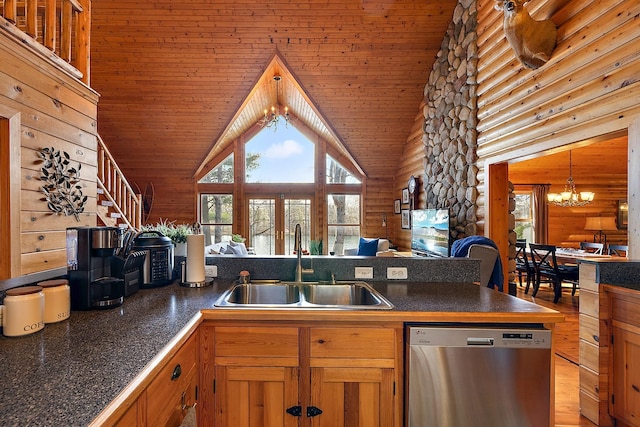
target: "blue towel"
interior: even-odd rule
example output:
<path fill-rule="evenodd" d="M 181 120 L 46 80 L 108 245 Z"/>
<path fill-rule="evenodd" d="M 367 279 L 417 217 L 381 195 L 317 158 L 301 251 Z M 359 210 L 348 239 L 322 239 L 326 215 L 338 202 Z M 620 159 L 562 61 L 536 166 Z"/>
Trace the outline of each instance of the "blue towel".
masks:
<path fill-rule="evenodd" d="M 496 244 L 489 238 L 482 236 L 470 236 L 454 241 L 451 248 L 451 257 L 467 257 L 470 246 L 474 244 L 491 246 L 496 249 L 498 249 Z M 497 287 L 499 291 L 503 291 L 504 276 L 503 275 L 501 259 L 499 253 L 498 255 L 488 285 L 489 288 Z"/>

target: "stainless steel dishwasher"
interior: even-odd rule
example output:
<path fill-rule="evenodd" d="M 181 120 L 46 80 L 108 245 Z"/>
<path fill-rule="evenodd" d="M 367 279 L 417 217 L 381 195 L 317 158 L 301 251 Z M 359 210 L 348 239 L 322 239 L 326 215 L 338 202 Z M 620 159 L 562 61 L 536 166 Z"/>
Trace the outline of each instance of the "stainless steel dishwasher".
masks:
<path fill-rule="evenodd" d="M 497 327 L 476 328 L 472 327 L 415 325 L 408 327 L 408 427 L 474 427 L 549 426 L 550 416 L 551 332 L 543 328 Z"/>

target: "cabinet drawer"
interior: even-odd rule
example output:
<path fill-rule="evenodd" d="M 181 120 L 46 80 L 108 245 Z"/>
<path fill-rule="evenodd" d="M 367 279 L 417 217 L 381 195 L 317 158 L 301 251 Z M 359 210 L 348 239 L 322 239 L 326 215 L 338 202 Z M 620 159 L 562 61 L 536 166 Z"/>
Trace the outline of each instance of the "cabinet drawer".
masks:
<path fill-rule="evenodd" d="M 231 327 L 216 327 L 214 332 L 215 352 L 216 357 L 271 357 L 298 358 L 299 351 L 298 346 L 298 328 L 292 327 L 253 327 L 245 326 Z"/>
<path fill-rule="evenodd" d="M 371 328 L 359 327 L 357 328 L 312 328 L 310 332 L 310 353 L 311 357 L 320 358 L 357 358 L 380 359 L 395 359 L 395 330 L 390 328 Z"/>
<path fill-rule="evenodd" d="M 586 314 L 595 318 L 599 318 L 599 293 L 586 290 L 581 288 L 579 298 L 579 312 L 582 314 Z"/>
<path fill-rule="evenodd" d="M 596 265 L 594 264 L 581 263 L 579 269 L 579 283 L 581 291 L 586 289 L 587 290 L 595 292 L 598 292 L 598 283 L 596 283 Z"/>
<path fill-rule="evenodd" d="M 147 424 L 151 426 L 165 425 L 170 421 L 180 423 L 182 416 L 182 397 L 185 392 L 185 404 L 191 406 L 195 403 L 195 388 L 197 381 L 197 371 L 196 364 L 197 352 L 195 336 L 187 341 L 171 360 L 154 379 L 146 390 L 147 406 Z"/>
<path fill-rule="evenodd" d="M 600 345 L 600 336 L 599 319 L 583 314 L 579 314 L 579 338 L 590 343 L 594 345 Z M 601 343 L 606 345 L 606 342 Z"/>
<path fill-rule="evenodd" d="M 606 399 L 607 397 L 605 392 L 601 392 L 600 388 L 600 384 L 599 375 L 595 372 L 589 369 L 584 366 L 580 366 L 579 371 L 579 376 L 580 390 L 585 393 L 587 393 L 593 397 L 599 399 Z"/>
<path fill-rule="evenodd" d="M 579 340 L 579 355 L 580 365 L 584 366 L 597 373 L 601 374 L 605 374 L 605 367 L 600 365 L 600 349 L 599 347 L 582 340 Z"/>
<path fill-rule="evenodd" d="M 599 421 L 599 414 L 602 406 L 604 406 L 600 400 L 592 395 L 586 393 L 582 390 L 580 390 L 579 397 L 580 413 L 585 417 L 593 422 L 597 424 Z"/>

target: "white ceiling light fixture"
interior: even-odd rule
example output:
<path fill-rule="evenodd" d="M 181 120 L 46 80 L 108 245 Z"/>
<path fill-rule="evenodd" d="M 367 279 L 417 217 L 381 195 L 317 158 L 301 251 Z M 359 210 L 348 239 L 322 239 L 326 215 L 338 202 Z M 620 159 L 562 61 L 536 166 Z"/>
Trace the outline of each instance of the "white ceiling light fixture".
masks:
<path fill-rule="evenodd" d="M 281 81 L 282 77 L 276 74 L 273 79 L 276 83 L 276 101 L 275 105 L 271 107 L 271 110 L 264 109 L 264 117 L 259 121 L 260 126 L 270 128 L 272 127 L 275 131 L 277 128 L 280 116 L 284 119 L 285 125 L 287 127 L 290 120 L 290 117 L 287 106 L 284 107 L 284 114 L 280 115 L 278 99 L 279 91 L 279 82 Z"/>
<path fill-rule="evenodd" d="M 548 203 L 561 207 L 576 207 L 583 206 L 593 201 L 595 194 L 594 192 L 577 192 L 572 176 L 572 162 L 571 151 L 569 151 L 569 176 L 563 192 L 557 193 L 547 193 L 547 199 Z"/>

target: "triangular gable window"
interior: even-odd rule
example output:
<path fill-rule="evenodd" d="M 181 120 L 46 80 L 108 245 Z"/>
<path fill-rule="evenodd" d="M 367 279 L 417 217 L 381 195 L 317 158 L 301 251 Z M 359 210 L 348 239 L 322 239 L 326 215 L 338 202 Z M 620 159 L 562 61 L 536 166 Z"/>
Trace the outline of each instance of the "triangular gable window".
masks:
<path fill-rule="evenodd" d="M 360 184 L 361 181 L 334 159 L 331 156 L 327 155 L 327 159 L 326 163 L 327 167 L 326 174 L 326 184 Z"/>
<path fill-rule="evenodd" d="M 232 152 L 227 158 L 212 169 L 209 173 L 199 180 L 199 183 L 234 183 L 234 156 Z"/>
<path fill-rule="evenodd" d="M 314 183 L 314 162 L 315 148 L 313 143 L 304 135 L 293 126 L 286 126 L 282 122 L 276 129 L 264 128 L 246 143 L 246 153 L 245 166 L 247 183 Z"/>

